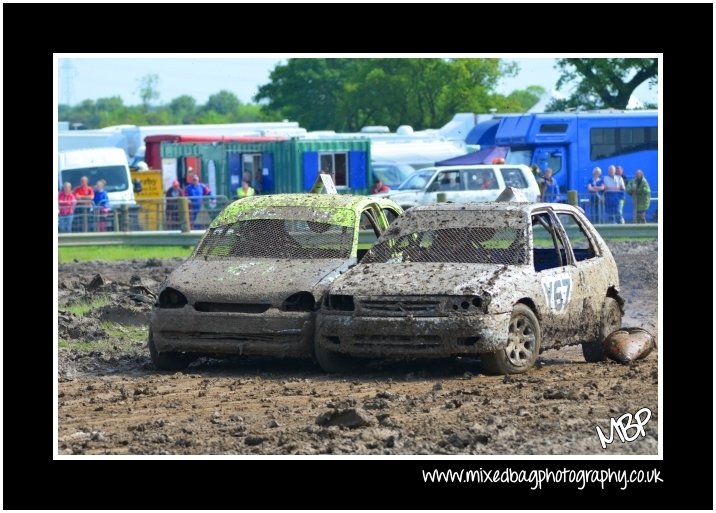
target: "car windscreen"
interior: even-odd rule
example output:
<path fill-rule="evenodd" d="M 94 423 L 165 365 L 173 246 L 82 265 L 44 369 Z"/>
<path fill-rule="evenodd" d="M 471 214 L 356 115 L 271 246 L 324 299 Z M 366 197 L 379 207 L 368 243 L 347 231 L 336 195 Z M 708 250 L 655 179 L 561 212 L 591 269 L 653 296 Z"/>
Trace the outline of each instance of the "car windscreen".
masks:
<path fill-rule="evenodd" d="M 434 170 L 430 170 L 428 171 L 417 171 L 401 184 L 398 188 L 398 190 L 423 190 L 434 173 Z"/>
<path fill-rule="evenodd" d="M 115 166 L 97 166 L 62 170 L 61 175 L 62 182 L 70 182 L 74 188 L 80 185 L 80 179 L 84 176 L 88 177 L 89 186 L 95 186 L 98 180 L 103 179 L 106 181 L 105 190 L 109 192 L 123 191 L 128 189 L 129 185 L 127 169 L 120 164 Z"/>
<path fill-rule="evenodd" d="M 422 211 L 419 216 L 414 215 L 406 222 L 401 222 L 409 216 L 399 219 L 379 240 L 363 259 L 362 263 L 444 262 L 459 263 L 477 263 L 507 265 L 524 265 L 528 260 L 526 226 L 520 216 L 513 216 L 513 223 L 508 222 L 504 219 L 497 223 L 495 212 L 454 211 L 446 212 Z"/>
<path fill-rule="evenodd" d="M 396 164 L 374 164 L 372 167 L 372 171 L 375 178 L 380 179 L 385 184 L 391 186 L 396 186 L 403 183 L 415 170 L 410 165 Z"/>
<path fill-rule="evenodd" d="M 267 258 L 290 259 L 349 258 L 352 253 L 355 230 L 353 226 L 334 224 L 329 222 L 306 219 L 274 219 L 240 219 L 233 223 L 210 228 L 200 242 L 194 254 L 194 258 Z"/>

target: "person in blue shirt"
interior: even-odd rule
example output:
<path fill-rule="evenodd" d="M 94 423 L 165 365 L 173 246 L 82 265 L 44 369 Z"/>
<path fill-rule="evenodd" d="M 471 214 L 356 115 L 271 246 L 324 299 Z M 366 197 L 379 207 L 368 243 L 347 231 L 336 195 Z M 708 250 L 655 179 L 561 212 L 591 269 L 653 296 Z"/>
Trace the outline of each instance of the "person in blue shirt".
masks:
<path fill-rule="evenodd" d="M 202 197 L 210 194 L 210 191 L 208 187 L 200 182 L 198 175 L 193 174 L 191 183 L 184 188 L 184 195 L 189 198 L 190 206 L 190 214 L 191 224 L 193 229 L 200 228 L 195 225 L 195 221 L 198 213 L 201 208 L 202 201 Z"/>
<path fill-rule="evenodd" d="M 556 181 L 552 176 L 553 172 L 551 168 L 546 168 L 544 174 L 543 178 L 541 180 L 542 197 L 542 201 L 549 203 L 557 202 L 559 199 L 559 187 Z"/>
<path fill-rule="evenodd" d="M 107 192 L 105 190 L 106 182 L 104 179 L 100 179 L 96 182 L 95 186 L 93 202 L 95 215 L 96 213 L 97 227 L 98 231 L 106 231 L 107 220 L 109 212 L 109 200 Z"/>
<path fill-rule="evenodd" d="M 103 179 L 99 179 L 95 185 L 94 199 L 93 200 L 94 205 L 101 207 L 109 207 L 109 201 L 107 192 L 104 189 L 106 185 L 106 181 Z"/>

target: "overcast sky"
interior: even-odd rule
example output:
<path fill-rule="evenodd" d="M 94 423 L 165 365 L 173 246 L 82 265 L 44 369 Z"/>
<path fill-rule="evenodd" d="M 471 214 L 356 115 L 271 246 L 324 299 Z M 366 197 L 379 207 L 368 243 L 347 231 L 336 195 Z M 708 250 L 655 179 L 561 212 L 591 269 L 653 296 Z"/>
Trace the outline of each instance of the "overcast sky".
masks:
<path fill-rule="evenodd" d="M 142 57 L 122 58 L 98 58 L 76 57 L 69 59 L 59 59 L 59 77 L 58 84 L 59 102 L 76 104 L 83 100 L 115 96 L 120 96 L 126 105 L 140 104 L 140 100 L 137 94 L 139 79 L 148 74 L 157 74 L 159 78 L 158 89 L 160 93 L 159 103 L 167 103 L 178 96 L 186 94 L 195 98 L 199 104 L 205 103 L 210 95 L 224 89 L 233 92 L 243 102 L 250 102 L 258 87 L 269 81 L 269 74 L 276 64 L 286 59 L 261 57 L 249 58 L 214 58 L 199 56 L 191 58 L 146 58 Z M 519 63 L 520 71 L 516 77 L 503 79 L 497 91 L 504 94 L 533 85 L 539 85 L 548 90 L 553 89 L 559 76 L 554 67 L 554 59 L 536 58 L 505 58 Z M 643 101 L 656 102 L 656 89 L 649 90 L 645 84 L 636 90 L 636 96 Z"/>

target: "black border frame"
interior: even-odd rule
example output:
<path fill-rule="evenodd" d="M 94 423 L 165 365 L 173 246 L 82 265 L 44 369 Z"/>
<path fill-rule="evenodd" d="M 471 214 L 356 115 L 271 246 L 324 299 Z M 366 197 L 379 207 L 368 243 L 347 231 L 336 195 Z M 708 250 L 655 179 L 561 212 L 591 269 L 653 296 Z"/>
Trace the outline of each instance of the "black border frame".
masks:
<path fill-rule="evenodd" d="M 707 362 L 695 362 L 693 354 L 678 348 L 689 328 L 679 322 L 694 316 L 693 302 L 682 299 L 685 274 L 673 271 L 684 259 L 675 236 L 701 217 L 690 191 L 699 178 L 683 172 L 672 190 L 660 185 L 664 222 L 663 260 L 671 272 L 664 272 L 664 322 L 660 355 L 664 360 L 664 461 L 492 460 L 461 461 L 457 460 L 277 460 L 53 461 L 53 374 L 52 350 L 44 337 L 50 322 L 48 283 L 56 286 L 50 266 L 29 251 L 27 261 L 37 261 L 37 267 L 19 263 L 18 250 L 29 246 L 22 244 L 5 254 L 7 324 L 4 330 L 4 508 L 21 509 L 239 509 L 248 508 L 375 509 L 665 509 L 670 507 L 712 509 L 711 474 L 695 469 L 705 452 L 710 456 L 708 420 L 713 417 L 686 410 L 684 398 L 712 399 Z M 44 180 L 32 178 L 35 168 L 45 174 L 55 158 L 52 151 L 52 52 L 329 52 L 354 53 L 377 52 L 596 52 L 663 52 L 665 95 L 663 104 L 664 164 L 668 184 L 675 169 L 684 169 L 684 151 L 699 156 L 694 140 L 713 92 L 712 83 L 687 61 L 712 51 L 712 6 L 653 4 L 479 4 L 356 4 L 332 5 L 126 4 L 100 5 L 92 4 L 23 6 L 4 4 L 6 144 L 6 187 L 4 207 L 7 241 L 17 241 L 17 212 L 23 212 L 23 227 L 41 235 L 36 245 L 41 253 L 52 232 L 52 203 Z M 588 486 L 583 492 L 570 485 L 557 485 L 530 492 L 528 485 L 424 484 L 420 469 L 502 468 L 660 469 L 663 482 L 658 485 L 634 485 L 625 490 Z M 313 29 L 311 21 L 326 15 L 348 17 L 356 35 L 339 39 Z M 678 9 L 689 20 L 687 40 L 670 39 L 670 14 Z M 224 21 L 248 16 L 262 21 L 253 33 L 235 31 Z M 206 36 L 187 28 L 197 21 L 205 26 Z M 27 209 L 28 197 L 20 191 L 27 190 L 38 208 Z M 712 133 L 712 122 L 705 122 L 705 134 Z M 36 309 L 23 308 L 22 304 L 44 305 Z M 33 327 L 43 325 L 42 337 Z"/>

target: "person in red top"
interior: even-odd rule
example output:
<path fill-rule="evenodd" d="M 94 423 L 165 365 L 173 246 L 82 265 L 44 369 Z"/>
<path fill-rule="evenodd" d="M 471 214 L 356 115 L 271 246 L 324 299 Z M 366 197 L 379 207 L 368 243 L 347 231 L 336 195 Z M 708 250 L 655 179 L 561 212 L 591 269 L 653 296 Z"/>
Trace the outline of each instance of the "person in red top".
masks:
<path fill-rule="evenodd" d="M 66 181 L 63 185 L 63 189 L 59 194 L 58 198 L 59 208 L 59 233 L 68 233 L 72 231 L 72 224 L 74 216 L 74 211 L 76 203 L 75 195 L 72 192 L 71 183 Z"/>
<path fill-rule="evenodd" d="M 80 179 L 80 184 L 73 192 L 78 202 L 84 201 L 86 205 L 94 199 L 94 188 L 90 187 L 88 181 L 88 177 L 84 176 Z"/>
<path fill-rule="evenodd" d="M 80 181 L 80 185 L 73 191 L 77 201 L 76 213 L 80 218 L 81 222 L 85 222 L 82 218 L 83 216 L 88 218 L 91 211 L 91 206 L 94 199 L 94 189 L 89 186 L 88 179 L 86 176 L 82 176 Z"/>
<path fill-rule="evenodd" d="M 375 194 L 389 192 L 390 188 L 386 185 L 383 183 L 381 179 L 377 178 L 375 181 L 373 186 L 371 190 L 371 194 Z"/>
<path fill-rule="evenodd" d="M 487 190 L 499 188 L 498 187 L 496 180 L 493 173 L 490 171 L 486 170 L 483 171 L 481 176 L 482 180 L 480 187 L 481 190 Z"/>

